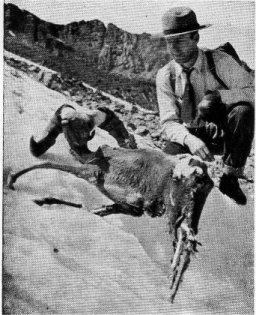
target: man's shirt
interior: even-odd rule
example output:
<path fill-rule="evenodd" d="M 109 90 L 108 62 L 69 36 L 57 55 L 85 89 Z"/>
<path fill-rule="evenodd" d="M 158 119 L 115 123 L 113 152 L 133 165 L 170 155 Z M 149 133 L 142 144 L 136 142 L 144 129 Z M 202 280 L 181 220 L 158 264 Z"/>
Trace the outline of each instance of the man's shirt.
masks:
<path fill-rule="evenodd" d="M 227 86 L 229 90 L 224 89 L 210 71 L 204 51 L 199 49 L 198 57 L 193 67 L 194 69 L 190 75 L 190 79 L 193 86 L 195 98 L 195 104 L 199 104 L 207 91 L 213 91 L 218 90 L 221 96 L 222 102 L 226 104 L 227 106 L 242 101 L 254 103 L 254 77 L 242 67 L 230 56 L 224 52 L 217 50 L 213 52 L 213 58 L 217 73 Z M 189 133 L 183 123 L 189 123 L 193 117 L 188 117 L 186 122 L 181 120 L 180 115 L 186 80 L 186 76 L 181 66 L 172 59 L 169 63 L 159 70 L 156 78 L 157 96 L 160 115 L 160 121 L 166 136 L 168 140 L 179 143 L 183 145 L 185 136 Z M 175 91 L 173 90 L 171 81 L 175 82 Z"/>

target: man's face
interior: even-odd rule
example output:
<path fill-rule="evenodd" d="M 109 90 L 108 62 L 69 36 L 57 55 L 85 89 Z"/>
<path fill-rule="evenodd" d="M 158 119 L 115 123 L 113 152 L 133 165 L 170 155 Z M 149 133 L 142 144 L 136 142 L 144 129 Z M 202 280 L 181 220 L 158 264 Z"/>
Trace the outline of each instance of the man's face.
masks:
<path fill-rule="evenodd" d="M 188 63 L 197 53 L 197 45 L 198 41 L 195 35 L 194 37 L 189 33 L 185 34 L 166 38 L 167 46 L 167 48 L 170 53 L 172 57 L 177 63 L 182 64 Z"/>

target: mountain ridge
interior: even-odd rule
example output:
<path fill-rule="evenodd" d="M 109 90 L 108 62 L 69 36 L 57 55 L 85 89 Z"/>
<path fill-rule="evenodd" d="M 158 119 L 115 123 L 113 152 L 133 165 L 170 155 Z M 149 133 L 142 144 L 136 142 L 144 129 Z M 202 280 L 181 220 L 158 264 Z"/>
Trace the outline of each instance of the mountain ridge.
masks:
<path fill-rule="evenodd" d="M 103 22 L 97 20 L 73 22 L 63 25 L 44 21 L 35 15 L 12 4 L 4 4 L 4 45 L 7 50 L 37 62 L 40 61 L 48 67 L 58 71 L 60 69 L 69 73 L 71 68 L 74 75 L 79 77 L 90 84 L 117 95 L 124 99 L 138 104 L 146 108 L 156 110 L 157 105 L 155 82 L 156 71 L 169 61 L 169 55 L 166 50 L 166 44 L 163 38 L 154 38 L 149 34 L 145 33 L 139 34 L 133 34 L 123 30 L 112 23 L 105 26 Z M 30 55 L 26 54 L 26 50 L 29 50 Z"/>

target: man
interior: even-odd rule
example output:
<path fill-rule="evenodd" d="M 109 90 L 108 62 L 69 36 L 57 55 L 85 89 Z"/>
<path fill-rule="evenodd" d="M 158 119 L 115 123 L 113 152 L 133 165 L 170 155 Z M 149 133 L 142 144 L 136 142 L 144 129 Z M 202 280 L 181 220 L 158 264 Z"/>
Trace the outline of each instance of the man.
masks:
<path fill-rule="evenodd" d="M 224 173 L 221 178 L 219 188 L 221 192 L 234 199 L 237 203 L 242 205 L 246 204 L 246 198 L 239 185 L 238 178 L 242 177 L 245 164 L 250 151 L 253 138 L 253 132 L 254 116 L 253 112 L 254 96 L 253 75 L 247 71 L 232 57 L 228 54 L 219 50 L 213 50 L 212 55 L 217 74 L 226 85 L 226 89 L 222 86 L 209 68 L 205 52 L 198 47 L 199 37 L 198 31 L 211 25 L 199 25 L 194 11 L 187 7 L 177 7 L 171 9 L 164 14 L 162 19 L 163 31 L 172 60 L 159 71 L 156 78 L 157 94 L 160 116 L 160 120 L 167 143 L 164 151 L 169 154 L 175 154 L 188 152 L 198 156 L 203 160 L 211 162 L 214 158 L 213 153 L 222 151 L 224 166 Z M 197 124 L 201 118 L 201 124 Z"/>

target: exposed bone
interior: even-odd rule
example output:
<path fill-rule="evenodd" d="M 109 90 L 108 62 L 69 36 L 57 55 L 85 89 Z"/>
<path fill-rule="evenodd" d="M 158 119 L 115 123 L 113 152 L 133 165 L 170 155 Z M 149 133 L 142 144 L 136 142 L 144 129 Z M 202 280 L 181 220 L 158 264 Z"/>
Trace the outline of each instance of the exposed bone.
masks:
<path fill-rule="evenodd" d="M 180 255 L 182 251 L 183 244 L 182 239 L 182 231 L 180 228 L 179 233 L 178 242 L 176 246 L 177 246 L 175 252 L 171 266 L 172 272 L 175 272 L 175 270 L 177 266 L 179 263 Z"/>

